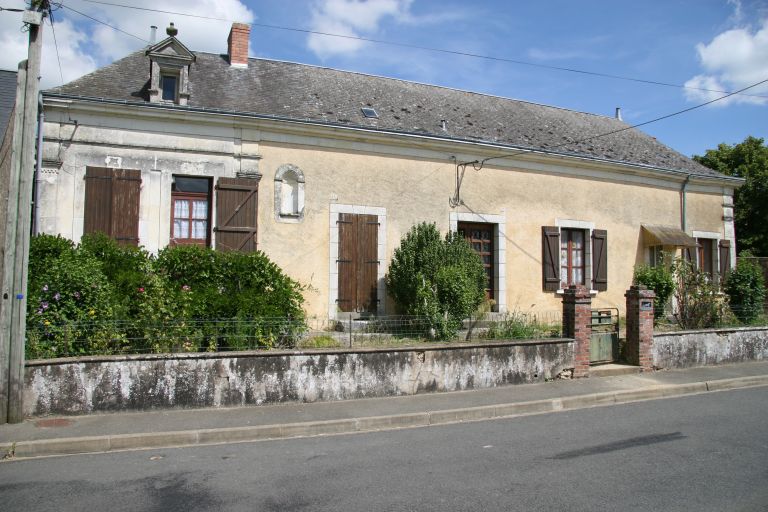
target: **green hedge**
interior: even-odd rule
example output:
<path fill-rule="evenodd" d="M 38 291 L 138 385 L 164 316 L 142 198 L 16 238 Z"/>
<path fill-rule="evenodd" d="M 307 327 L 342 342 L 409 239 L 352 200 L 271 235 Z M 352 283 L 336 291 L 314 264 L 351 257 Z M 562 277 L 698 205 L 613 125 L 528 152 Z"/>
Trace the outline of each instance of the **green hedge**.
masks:
<path fill-rule="evenodd" d="M 220 253 L 207 248 L 183 246 L 163 249 L 156 258 L 141 248 L 120 246 L 105 235 L 85 235 L 79 245 L 58 236 L 40 235 L 32 239 L 30 249 L 27 322 L 27 358 L 41 358 L 93 354 L 241 349 L 291 344 L 298 332 L 304 330 L 303 287 L 287 276 L 261 252 L 246 254 L 236 252 Z"/>

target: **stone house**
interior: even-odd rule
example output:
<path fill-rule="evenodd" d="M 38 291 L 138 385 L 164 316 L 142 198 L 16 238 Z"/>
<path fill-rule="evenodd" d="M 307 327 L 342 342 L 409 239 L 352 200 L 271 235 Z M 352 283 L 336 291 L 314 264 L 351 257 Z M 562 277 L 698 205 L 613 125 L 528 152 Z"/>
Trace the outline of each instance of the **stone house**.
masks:
<path fill-rule="evenodd" d="M 622 306 L 636 263 L 657 263 L 661 251 L 683 251 L 715 277 L 734 262 L 733 191 L 742 182 L 706 168 L 615 118 L 430 85 L 294 63 L 248 57 L 249 26 L 233 24 L 226 55 L 190 51 L 175 35 L 63 86 L 44 92 L 45 123 L 38 220 L 41 231 L 78 240 L 84 232 L 103 231 L 125 243 L 139 244 L 154 252 L 170 244 L 201 244 L 223 250 L 262 250 L 290 275 L 310 287 L 306 294 L 308 314 L 329 319 L 346 312 L 394 313 L 383 283 L 389 260 L 403 235 L 417 222 L 435 222 L 441 231 L 460 230 L 480 254 L 488 273 L 487 292 L 500 312 L 516 309 L 559 310 L 563 287 L 580 283 L 591 289 L 595 306 Z M 456 165 L 488 159 L 484 164 Z"/>

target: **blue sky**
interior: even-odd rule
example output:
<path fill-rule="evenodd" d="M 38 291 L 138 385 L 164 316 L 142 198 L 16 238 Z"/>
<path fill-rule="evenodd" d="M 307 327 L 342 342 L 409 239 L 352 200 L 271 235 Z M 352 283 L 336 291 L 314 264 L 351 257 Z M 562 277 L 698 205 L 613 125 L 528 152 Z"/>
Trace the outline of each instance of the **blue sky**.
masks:
<path fill-rule="evenodd" d="M 541 64 L 699 87 L 731 91 L 768 78 L 768 1 L 707 0 L 540 2 L 425 0 L 269 0 L 257 1 L 223 0 L 170 0 L 160 3 L 147 0 L 104 0 L 131 5 L 233 20 L 360 36 Z M 250 51 L 253 56 L 301 62 L 452 87 L 611 116 L 621 106 L 624 120 L 633 124 L 681 110 L 721 95 L 699 90 L 657 86 L 503 62 L 253 26 Z M 106 6 L 79 0 L 62 0 L 65 7 L 54 12 L 61 74 L 49 25 L 44 36 L 43 83 L 47 88 L 71 80 L 141 47 L 146 43 L 84 18 L 67 6 L 148 40 L 150 24 L 158 25 L 161 36 L 171 20 L 179 29 L 179 39 L 193 50 L 225 52 L 230 23 Z M 700 154 L 722 142 L 736 143 L 751 135 L 768 139 L 768 84 L 748 91 L 766 97 L 740 96 L 642 128 L 685 155 Z M 15 69 L 17 62 L 25 57 L 25 35 L 19 31 L 20 14 L 0 11 L 0 69 Z M 3 7 L 23 6 L 23 0 L 3 0 Z"/>

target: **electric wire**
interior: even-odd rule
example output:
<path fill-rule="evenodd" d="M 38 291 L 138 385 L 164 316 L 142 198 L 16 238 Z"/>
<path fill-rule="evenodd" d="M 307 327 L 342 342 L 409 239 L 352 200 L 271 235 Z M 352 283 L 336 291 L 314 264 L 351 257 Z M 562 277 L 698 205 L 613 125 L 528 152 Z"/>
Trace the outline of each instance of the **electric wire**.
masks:
<path fill-rule="evenodd" d="M 60 75 L 61 83 L 64 84 L 64 80 L 63 73 L 57 41 L 55 30 L 55 27 L 53 15 L 53 9 L 49 9 L 48 13 L 49 15 L 50 21 L 53 37 L 56 53 Z"/>
<path fill-rule="evenodd" d="M 627 126 L 622 128 L 580 139 L 559 144 L 547 149 L 550 150 L 569 146 L 616 134 L 653 123 L 683 114 L 709 105 L 766 83 L 768 83 L 768 78 L 761 81 L 700 104 L 690 107 L 643 122 Z M 457 165 L 468 165 L 472 164 L 476 170 L 480 170 L 485 163 L 491 160 L 506 158 L 523 154 L 531 153 L 531 150 L 523 150 L 512 153 L 485 158 L 479 161 L 465 162 Z M 478 163 L 480 167 L 475 167 Z"/>
<path fill-rule="evenodd" d="M 112 25 L 68 6 L 61 3 L 57 3 L 56 5 L 64 8 L 74 12 L 80 15 L 98 23 L 113 29 L 119 32 L 137 39 L 145 43 L 148 43 L 148 40 L 131 33 L 127 32 Z"/>
<path fill-rule="evenodd" d="M 731 91 L 688 86 L 684 85 L 599 72 L 568 67 L 556 66 L 515 59 L 485 55 L 469 52 L 417 45 L 408 43 L 327 32 L 276 25 L 253 22 L 248 25 L 265 28 L 354 40 L 373 43 L 468 57 L 527 66 L 580 74 L 591 76 L 621 80 L 659 86 L 719 93 L 730 93 Z M 99 0 L 81 0 L 89 3 L 152 12 L 218 21 L 236 22 L 228 19 L 192 14 L 166 10 L 141 7 Z M 756 94 L 747 94 L 746 96 L 765 98 L 768 96 Z"/>

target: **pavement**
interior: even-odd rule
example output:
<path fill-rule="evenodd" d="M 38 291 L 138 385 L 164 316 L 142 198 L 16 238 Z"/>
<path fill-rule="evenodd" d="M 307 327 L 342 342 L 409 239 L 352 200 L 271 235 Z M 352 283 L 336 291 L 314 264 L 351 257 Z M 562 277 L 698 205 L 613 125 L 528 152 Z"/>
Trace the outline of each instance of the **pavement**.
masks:
<path fill-rule="evenodd" d="M 768 386 L 768 362 L 755 362 L 572 380 L 561 380 L 537 384 L 512 385 L 480 390 L 316 403 L 293 403 L 232 408 L 179 409 L 70 416 L 51 416 L 31 418 L 19 424 L 0 425 L 0 459 L 9 460 L 22 458 L 241 442 L 417 427 L 553 412 L 749 387 Z"/>

